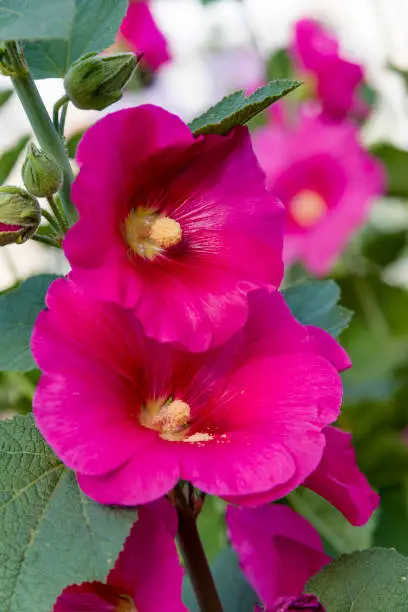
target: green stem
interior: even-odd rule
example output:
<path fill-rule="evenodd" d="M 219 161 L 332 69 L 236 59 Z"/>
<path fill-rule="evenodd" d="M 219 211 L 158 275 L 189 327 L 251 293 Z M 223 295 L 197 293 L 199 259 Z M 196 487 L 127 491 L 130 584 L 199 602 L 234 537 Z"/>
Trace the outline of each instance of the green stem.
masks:
<path fill-rule="evenodd" d="M 68 225 L 63 213 L 55 200 L 54 196 L 50 196 L 46 198 L 53 212 L 63 234 L 65 234 L 68 230 Z"/>
<path fill-rule="evenodd" d="M 44 235 L 36 234 L 31 238 L 31 239 L 37 242 L 60 249 L 61 248 L 60 244 L 50 237 Z"/>
<path fill-rule="evenodd" d="M 57 221 L 54 217 L 50 212 L 43 208 L 41 208 L 41 213 L 43 217 L 47 220 L 52 228 L 58 233 L 60 233 L 61 229 Z"/>
<path fill-rule="evenodd" d="M 10 54 L 14 61 L 15 73 L 11 78 L 14 87 L 41 147 L 46 151 L 52 154 L 60 164 L 63 170 L 64 179 L 62 188 L 60 192 L 61 201 L 68 220 L 72 224 L 76 219 L 76 210 L 70 198 L 71 186 L 74 178 L 67 154 L 63 143 L 55 129 L 49 116 L 35 84 L 28 70 L 23 70 L 20 59 L 17 55 L 11 43 L 6 43 Z"/>
<path fill-rule="evenodd" d="M 64 139 L 64 135 L 66 118 L 67 114 L 68 106 L 69 102 L 67 102 L 63 105 L 60 118 L 59 128 L 59 132 L 62 139 Z"/>
<path fill-rule="evenodd" d="M 193 587 L 199 607 L 201 612 L 223 612 L 223 610 L 208 563 L 197 528 L 196 519 L 188 504 L 180 485 L 177 485 L 174 490 L 174 495 L 179 521 L 177 538 L 187 571 Z"/>
<path fill-rule="evenodd" d="M 69 98 L 67 95 L 63 95 L 54 105 L 53 110 L 53 124 L 56 131 L 60 134 L 61 134 L 60 127 L 59 112 L 60 108 L 67 104 L 69 102 Z"/>

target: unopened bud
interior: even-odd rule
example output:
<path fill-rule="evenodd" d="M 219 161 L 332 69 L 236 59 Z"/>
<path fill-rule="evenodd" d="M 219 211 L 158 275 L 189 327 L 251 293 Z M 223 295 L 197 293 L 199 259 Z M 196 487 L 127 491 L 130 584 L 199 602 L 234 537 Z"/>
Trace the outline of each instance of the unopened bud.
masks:
<path fill-rule="evenodd" d="M 3 246 L 14 243 L 19 244 L 23 243 L 33 236 L 40 225 L 41 219 L 41 211 L 39 203 L 35 198 L 25 191 L 17 187 L 4 186 L 0 188 L 0 246 Z"/>
<path fill-rule="evenodd" d="M 25 187 L 30 193 L 38 197 L 49 197 L 59 191 L 62 185 L 63 179 L 63 174 L 61 166 L 51 154 L 37 148 L 34 144 L 30 143 L 27 150 L 26 158 L 23 164 L 22 171 L 22 176 Z"/>
<path fill-rule="evenodd" d="M 102 110 L 122 97 L 123 89 L 131 77 L 136 67 L 138 59 L 133 53 L 124 53 L 108 56 L 100 56 L 95 53 L 89 53 L 73 63 L 64 78 L 64 85 L 66 93 L 75 106 L 82 109 Z"/>

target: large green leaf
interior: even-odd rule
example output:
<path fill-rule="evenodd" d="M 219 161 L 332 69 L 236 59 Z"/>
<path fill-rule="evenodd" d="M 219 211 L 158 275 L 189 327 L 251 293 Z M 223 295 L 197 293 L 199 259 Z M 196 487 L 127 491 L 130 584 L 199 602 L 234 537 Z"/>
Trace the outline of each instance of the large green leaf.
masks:
<path fill-rule="evenodd" d="M 340 290 L 337 284 L 331 280 L 325 280 L 323 281 L 312 281 L 300 282 L 284 290 L 283 294 L 290 308 L 292 313 L 298 321 L 305 325 L 313 325 L 323 328 L 334 336 L 338 336 L 348 325 L 352 316 L 352 312 L 338 305 L 340 297 Z"/>
<path fill-rule="evenodd" d="M 245 96 L 244 91 L 238 91 L 231 95 L 226 97 L 199 117 L 195 118 L 189 125 L 194 135 L 213 133 L 224 135 L 228 134 L 236 125 L 244 125 L 259 113 L 275 102 L 295 89 L 301 84 L 299 81 L 285 80 L 280 80 L 272 81 L 265 86 L 258 89 L 249 96 Z"/>
<path fill-rule="evenodd" d="M 326 608 L 328 612 L 403 612 L 408 610 L 408 559 L 392 549 L 377 548 L 342 556 L 339 560 L 332 563 L 311 579 L 306 586 L 306 592 L 313 593 L 318 596 L 321 602 Z"/>
<path fill-rule="evenodd" d="M 0 0 L 0 40 L 31 40 L 68 38 L 74 16 L 75 4 L 74 0 Z"/>
<path fill-rule="evenodd" d="M 94 51 L 99 52 L 111 45 L 114 41 L 117 32 L 128 6 L 127 0 L 76 0 L 76 7 L 74 21 L 69 37 L 65 40 L 46 41 L 39 43 L 26 43 L 25 48 L 26 57 L 34 78 L 39 79 L 53 77 L 63 77 L 74 60 L 87 53 Z"/>
<path fill-rule="evenodd" d="M 18 416 L 11 420 L 0 422 L 0 609 L 4 612 L 50 612 L 56 598 L 63 588 L 69 584 L 90 580 L 103 580 L 115 561 L 136 517 L 135 509 L 114 509 L 94 503 L 79 490 L 74 474 L 59 461 L 43 440 L 31 416 Z"/>
<path fill-rule="evenodd" d="M 390 144 L 385 143 L 374 146 L 371 151 L 384 165 L 387 173 L 388 183 L 388 194 L 392 196 L 404 198 L 408 197 L 408 151 L 400 149 Z"/>
<path fill-rule="evenodd" d="M 26 135 L 21 137 L 17 143 L 12 147 L 4 152 L 0 157 L 0 186 L 5 182 L 29 140 L 30 136 Z"/>
<path fill-rule="evenodd" d="M 259 600 L 256 594 L 246 580 L 238 564 L 237 558 L 234 551 L 230 548 L 226 548 L 220 554 L 212 565 L 211 569 L 219 596 L 221 600 L 224 612 L 251 612 L 256 604 Z M 190 612 L 198 612 L 200 611 L 193 592 L 190 581 L 186 578 L 183 593 L 183 599 L 189 611 Z"/>
<path fill-rule="evenodd" d="M 56 276 L 48 274 L 28 278 L 17 288 L 0 295 L 0 370 L 13 371 L 27 371 L 36 367 L 30 351 L 30 340 L 34 323 L 39 312 L 45 307 L 44 300 L 47 289 Z"/>

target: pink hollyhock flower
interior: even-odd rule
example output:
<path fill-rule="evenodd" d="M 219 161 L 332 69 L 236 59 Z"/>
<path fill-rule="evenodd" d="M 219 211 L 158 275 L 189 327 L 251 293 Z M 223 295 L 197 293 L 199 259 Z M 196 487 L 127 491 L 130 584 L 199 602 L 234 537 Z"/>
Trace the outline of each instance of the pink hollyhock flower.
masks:
<path fill-rule="evenodd" d="M 167 41 L 155 22 L 149 7 L 149 2 L 146 0 L 131 0 L 125 17 L 120 27 L 120 34 L 135 54 L 143 53 L 142 63 L 154 72 L 158 70 L 162 64 L 168 62 L 171 58 L 168 50 Z"/>
<path fill-rule="evenodd" d="M 340 55 L 338 41 L 319 23 L 311 19 L 302 19 L 296 23 L 292 48 L 292 52 L 300 70 L 305 71 L 315 85 L 317 97 L 320 101 L 323 113 L 334 120 L 341 120 L 351 113 L 364 117 L 369 109 L 357 95 L 359 86 L 363 83 L 364 76 L 362 66 L 345 59 Z"/>
<path fill-rule="evenodd" d="M 73 186 L 72 195 L 81 217 L 65 238 L 64 248 L 73 269 L 72 276 L 76 283 L 97 298 L 117 303 L 133 310 L 143 325 L 146 334 L 162 342 L 174 341 L 195 352 L 225 341 L 246 322 L 248 308 L 247 297 L 249 292 L 260 287 L 275 288 L 280 284 L 283 270 L 282 260 L 283 206 L 266 191 L 263 174 L 253 153 L 248 128 L 238 127 L 227 136 L 208 135 L 194 139 L 190 130 L 179 118 L 157 107 L 147 105 L 110 114 L 89 129 L 80 144 L 78 157 L 80 172 Z"/>
<path fill-rule="evenodd" d="M 302 594 L 308 579 L 322 569 L 332 559 L 324 553 L 319 535 L 309 523 L 290 508 L 282 505 L 269 505 L 251 509 L 239 508 L 231 506 L 227 508 L 226 517 L 228 533 L 233 547 L 236 551 L 241 569 L 261 600 L 267 612 L 282 612 L 296 610 L 313 610 L 325 612 L 323 608 L 314 595 Z"/>
<path fill-rule="evenodd" d="M 320 463 L 325 443 L 323 429 L 338 418 L 342 391 L 341 380 L 328 355 L 343 355 L 342 349 L 328 336 L 325 352 L 321 353 L 322 341 L 316 342 L 315 329 L 302 326 L 293 317 L 279 294 L 260 290 L 249 295 L 249 318 L 244 328 L 222 346 L 204 353 L 190 354 L 146 337 L 133 313 L 116 305 L 94 299 L 80 290 L 70 279 L 59 279 L 51 285 L 46 301 L 49 308 L 38 316 L 32 340 L 33 354 L 43 373 L 35 395 L 34 412 L 37 424 L 44 436 L 65 463 L 79 473 L 78 480 L 85 493 L 101 503 L 135 505 L 153 500 L 167 493 L 181 478 L 210 494 L 238 499 L 242 496 L 267 491 L 269 499 L 284 496 L 307 478 Z"/>
<path fill-rule="evenodd" d="M 298 259 L 315 275 L 326 275 L 355 231 L 365 222 L 376 196 L 382 193 L 384 188 L 384 173 L 380 164 L 361 147 L 357 128 L 351 122 L 329 123 L 303 106 L 299 114 L 297 125 L 289 127 L 282 124 L 271 125 L 257 130 L 253 136 L 254 149 L 267 177 L 267 185 L 271 192 L 283 201 L 287 211 L 286 231 L 284 242 L 284 260 L 289 264 Z"/>
<path fill-rule="evenodd" d="M 96 582 L 87 582 L 65 588 L 54 605 L 53 612 L 156 612 L 164 609 L 169 612 L 182 612 L 187 610 L 181 600 L 183 574 L 174 540 L 177 532 L 177 516 L 176 511 L 169 501 L 163 498 L 152 503 L 139 508 L 137 520 L 114 567 L 107 576 L 106 583 Z"/>
<path fill-rule="evenodd" d="M 380 500 L 379 495 L 372 490 L 366 478 L 359 470 L 356 461 L 355 454 L 351 441 L 351 434 L 342 431 L 333 427 L 327 427 L 324 431 L 326 439 L 326 444 L 322 459 L 315 471 L 309 476 L 303 484 L 323 497 L 340 510 L 350 523 L 357 526 L 365 525 L 378 505 Z"/>

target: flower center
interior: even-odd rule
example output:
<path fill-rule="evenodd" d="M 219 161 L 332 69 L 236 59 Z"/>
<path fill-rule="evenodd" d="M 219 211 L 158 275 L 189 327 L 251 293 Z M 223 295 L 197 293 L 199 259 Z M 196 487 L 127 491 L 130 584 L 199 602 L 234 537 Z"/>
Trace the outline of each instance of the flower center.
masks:
<path fill-rule="evenodd" d="M 310 227 L 323 217 L 327 210 L 327 206 L 325 201 L 320 194 L 311 190 L 301 190 L 291 201 L 289 207 L 291 215 L 295 222 L 302 227 Z"/>
<path fill-rule="evenodd" d="M 133 599 L 126 595 L 123 595 L 119 596 L 119 602 L 116 607 L 115 612 L 138 612 L 138 611 L 134 603 Z"/>
<path fill-rule="evenodd" d="M 142 411 L 140 419 L 141 424 L 150 429 L 158 431 L 163 439 L 172 441 L 183 440 L 185 431 L 188 427 L 191 411 L 189 405 L 181 400 L 177 399 L 172 401 L 163 403 L 161 402 L 147 402 Z"/>
<path fill-rule="evenodd" d="M 150 239 L 160 247 L 165 248 L 178 244 L 182 238 L 182 230 L 180 224 L 175 220 L 169 217 L 158 217 L 153 223 L 150 230 Z"/>
<path fill-rule="evenodd" d="M 124 230 L 125 240 L 136 254 L 144 258 L 153 259 L 165 249 L 176 245 L 182 240 L 182 229 L 179 223 L 170 217 L 160 216 L 152 209 L 140 207 L 131 211 L 126 220 Z"/>

